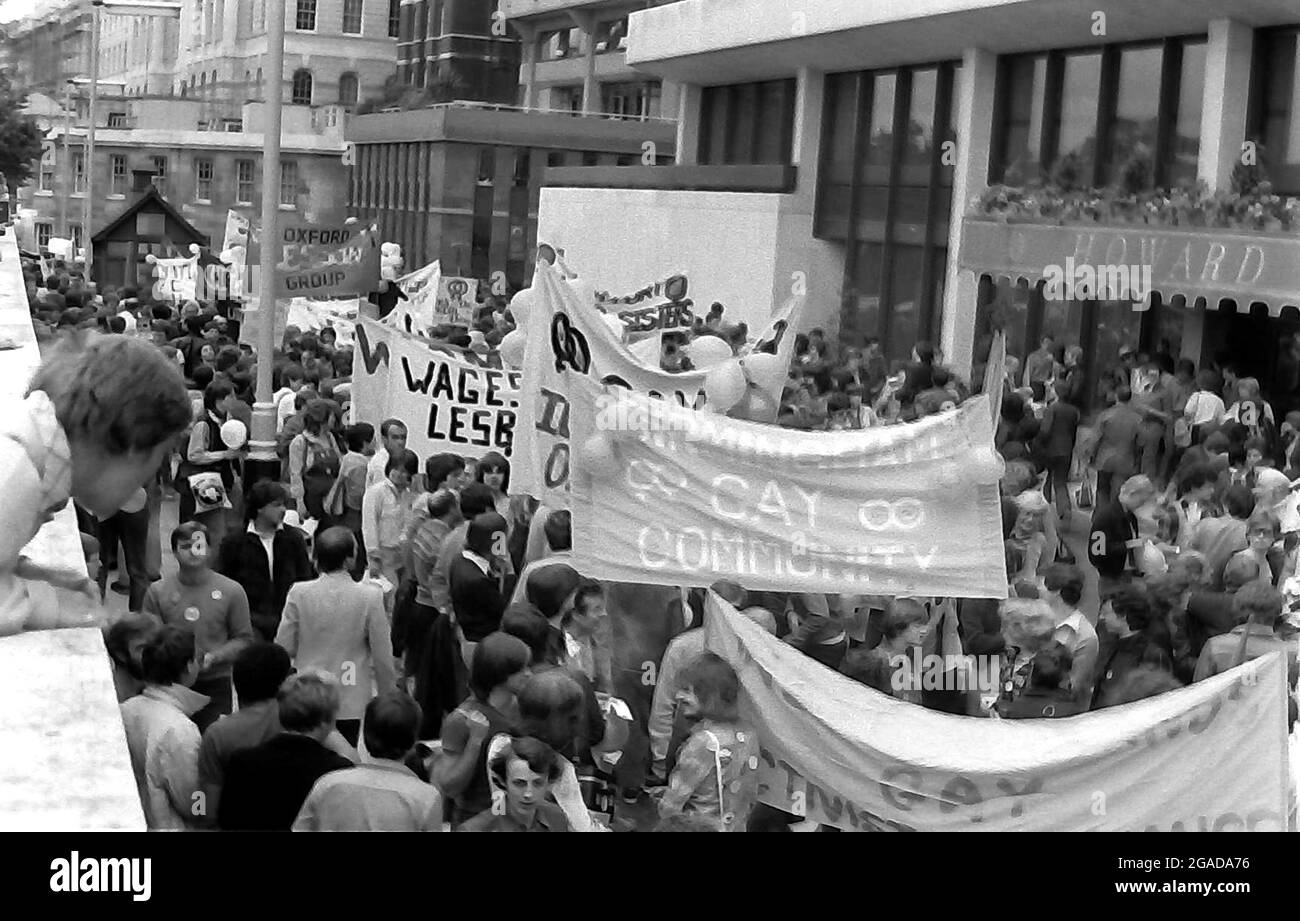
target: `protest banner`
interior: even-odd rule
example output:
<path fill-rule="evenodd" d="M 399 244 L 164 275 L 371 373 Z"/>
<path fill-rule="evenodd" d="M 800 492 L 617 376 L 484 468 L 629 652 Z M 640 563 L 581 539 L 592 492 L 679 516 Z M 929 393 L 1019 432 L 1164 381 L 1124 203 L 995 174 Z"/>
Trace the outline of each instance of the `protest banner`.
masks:
<path fill-rule="evenodd" d="M 353 421 L 371 423 L 377 429 L 384 418 L 399 418 L 409 422 L 408 447 L 422 458 L 444 451 L 475 458 L 495 450 L 510 458 L 520 399 L 520 371 L 493 367 L 472 352 L 434 344 L 365 318 L 356 328 L 357 348 L 352 388 Z"/>
<path fill-rule="evenodd" d="M 1006 584 L 998 481 L 1004 465 L 994 449 L 987 397 L 975 397 L 956 410 L 903 425 L 842 432 L 810 432 L 732 419 L 572 375 L 569 382 L 574 566 L 591 578 L 673 585 L 709 585 L 720 579 L 750 588 L 779 591 L 924 595 L 1005 598 Z"/>
<path fill-rule="evenodd" d="M 1006 375 L 1006 336 L 1004 331 L 998 330 L 994 335 L 984 375 L 982 391 L 990 396 L 990 411 L 996 427 L 999 418 Z"/>
<path fill-rule="evenodd" d="M 154 267 L 155 282 L 154 287 L 154 296 L 160 299 L 178 303 L 195 298 L 199 272 L 197 256 L 174 258 L 162 258 L 150 257 L 149 260 Z"/>
<path fill-rule="evenodd" d="M 839 674 L 765 632 L 711 591 L 706 600 L 706 647 L 735 668 L 741 687 L 741 715 L 760 738 L 759 800 L 776 808 L 850 831 L 1285 831 L 1289 822 L 1286 663 L 1281 655 L 1268 655 L 1190 686 L 1130 704 L 1063 719 L 1005 720 L 953 716 L 896 699 Z"/>
<path fill-rule="evenodd" d="M 274 292 L 276 298 L 309 297 L 325 297 L 352 294 L 366 295 L 377 287 L 380 273 L 380 251 L 377 231 L 373 226 L 356 223 L 318 224 L 290 223 L 279 229 L 280 244 L 277 248 Z"/>
<path fill-rule="evenodd" d="M 560 271 L 549 263 L 539 262 L 532 287 L 535 303 L 526 325 L 527 338 L 523 366 L 529 370 L 524 379 L 520 423 L 516 433 L 516 457 L 512 464 L 512 487 L 555 509 L 568 508 L 570 435 L 568 396 L 570 378 L 590 379 L 612 388 L 625 389 L 701 409 L 708 402 L 705 387 L 707 371 L 667 372 L 638 358 L 608 324 L 597 307 L 581 304 L 573 288 L 562 280 Z M 794 297 L 772 316 L 751 351 L 774 351 L 781 368 L 788 367 L 794 348 L 794 332 L 804 300 Z M 785 375 L 769 383 L 773 420 Z"/>
<path fill-rule="evenodd" d="M 437 294 L 433 310 L 434 324 L 444 323 L 449 324 L 472 325 L 477 307 L 478 280 L 470 278 L 439 276 L 436 290 Z"/>
<path fill-rule="evenodd" d="M 685 275 L 677 274 L 629 295 L 615 296 L 608 292 L 596 292 L 596 303 L 615 314 L 627 329 L 627 342 L 633 342 L 670 330 L 688 330 L 693 326 L 695 315 L 691 299 L 687 295 L 689 281 Z"/>
<path fill-rule="evenodd" d="M 341 300 L 318 300 L 306 298 L 294 298 L 288 302 L 286 324 L 296 326 L 301 332 L 316 331 L 329 327 L 336 331 L 338 343 L 342 345 L 351 345 L 354 337 L 354 328 L 359 316 L 361 298 L 339 299 Z"/>
<path fill-rule="evenodd" d="M 384 325 L 417 335 L 427 335 L 435 324 L 434 306 L 441 276 L 440 262 L 436 260 L 427 265 L 391 282 L 397 285 L 405 297 L 399 300 L 391 312 L 381 320 Z"/>

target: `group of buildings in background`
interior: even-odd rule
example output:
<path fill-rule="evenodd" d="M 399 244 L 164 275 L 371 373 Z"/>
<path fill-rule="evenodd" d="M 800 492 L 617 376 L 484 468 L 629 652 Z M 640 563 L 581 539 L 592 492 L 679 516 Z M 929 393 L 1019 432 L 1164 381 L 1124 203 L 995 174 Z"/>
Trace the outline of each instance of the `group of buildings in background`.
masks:
<path fill-rule="evenodd" d="M 379 223 L 384 239 L 402 243 L 408 266 L 439 259 L 452 271 L 485 278 L 502 271 L 514 286 L 526 284 L 535 238 L 539 192 L 547 166 L 640 164 L 673 162 L 675 95 L 657 80 L 640 77 L 624 62 L 629 12 L 652 4 L 640 2 L 498 4 L 490 0 L 286 0 L 280 209 L 324 220 L 346 213 Z M 129 250 L 99 236 L 152 186 L 199 237 L 219 249 L 229 209 L 256 221 L 261 209 L 266 0 L 183 0 L 180 19 L 117 15 L 102 17 L 90 231 L 108 249 L 95 274 L 105 283 L 124 284 L 150 273 L 144 258 L 184 249 L 184 242 L 145 234 Z M 0 65 L 28 95 L 28 108 L 47 133 L 40 167 L 18 195 L 17 207 L 33 220 L 38 246 L 58 237 L 85 246 L 84 206 L 92 12 L 89 0 L 47 4 L 34 17 L 0 26 Z"/>

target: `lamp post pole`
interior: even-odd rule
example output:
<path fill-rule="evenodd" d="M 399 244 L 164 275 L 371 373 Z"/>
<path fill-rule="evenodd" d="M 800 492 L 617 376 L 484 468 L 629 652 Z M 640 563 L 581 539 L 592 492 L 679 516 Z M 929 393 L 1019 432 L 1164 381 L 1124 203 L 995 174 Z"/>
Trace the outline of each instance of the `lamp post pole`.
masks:
<path fill-rule="evenodd" d="M 285 0 L 267 0 L 267 53 L 265 66 L 262 187 L 260 257 L 258 279 L 257 371 L 255 401 L 249 445 L 249 482 L 261 479 L 261 475 L 278 475 L 278 459 L 275 452 L 276 430 L 276 408 L 272 401 L 272 357 L 275 347 L 275 324 L 276 314 L 274 269 L 279 260 L 278 222 L 281 176 L 281 120 L 283 79 Z"/>
<path fill-rule="evenodd" d="M 92 0 L 92 30 L 88 119 L 86 142 L 83 152 L 83 205 L 81 235 L 84 254 L 84 276 L 87 281 L 93 280 L 93 246 L 91 242 L 91 228 L 93 201 L 93 186 L 96 120 L 100 46 L 100 19 L 103 0 Z"/>

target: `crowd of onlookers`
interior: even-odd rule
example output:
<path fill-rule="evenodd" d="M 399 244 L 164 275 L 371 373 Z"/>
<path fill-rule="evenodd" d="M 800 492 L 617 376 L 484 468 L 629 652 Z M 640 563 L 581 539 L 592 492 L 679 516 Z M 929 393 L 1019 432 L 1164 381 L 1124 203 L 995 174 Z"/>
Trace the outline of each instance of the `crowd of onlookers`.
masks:
<path fill-rule="evenodd" d="M 662 829 L 782 830 L 799 818 L 756 803 L 758 734 L 739 719 L 737 674 L 703 647 L 703 594 L 645 586 L 600 585 L 573 568 L 570 516 L 512 491 L 506 457 L 415 456 L 403 419 L 373 425 L 350 418 L 352 354 L 331 330 L 289 330 L 271 357 L 279 461 L 268 468 L 247 458 L 258 356 L 240 342 L 237 314 L 220 305 L 158 303 L 130 288 L 96 293 L 62 272 L 28 286 L 39 337 L 85 329 L 152 340 L 189 389 L 193 416 L 155 477 L 115 514 L 78 516 L 103 592 L 115 567 L 131 613 L 107 631 L 129 744 L 145 810 L 153 827 L 344 829 L 586 830 L 620 825 L 616 807 L 654 801 Z M 1090 425 L 1082 352 L 1045 339 L 1022 363 L 1008 358 L 995 443 L 1007 463 L 1001 486 L 1007 601 L 754 592 L 724 582 L 713 587 L 749 619 L 824 665 L 891 696 L 955 714 L 1007 718 L 1063 717 L 1168 691 L 1275 649 L 1286 653 L 1295 687 L 1297 643 L 1288 608 L 1300 527 L 1289 480 L 1300 417 L 1289 413 L 1279 427 L 1256 381 L 1126 349 L 1100 383 L 1105 407 Z M 877 340 L 840 348 L 816 330 L 798 337 L 778 424 L 807 429 L 849 429 L 904 422 L 952 408 L 972 394 L 929 343 L 917 343 L 908 362 L 887 362 Z M 488 302 L 472 329 L 434 331 L 485 355 L 512 326 L 504 302 Z M 179 494 L 179 526 L 166 536 L 178 570 L 163 579 L 159 508 L 169 490 Z M 723 324 L 717 308 L 691 332 L 743 344 L 748 330 Z M 926 655 L 940 655 L 960 672 L 932 687 L 919 673 Z M 1095 624 L 1082 610 L 1090 566 L 1097 571 L 1100 615 Z M 1086 535 L 1076 531 L 1076 512 L 1093 519 Z"/>

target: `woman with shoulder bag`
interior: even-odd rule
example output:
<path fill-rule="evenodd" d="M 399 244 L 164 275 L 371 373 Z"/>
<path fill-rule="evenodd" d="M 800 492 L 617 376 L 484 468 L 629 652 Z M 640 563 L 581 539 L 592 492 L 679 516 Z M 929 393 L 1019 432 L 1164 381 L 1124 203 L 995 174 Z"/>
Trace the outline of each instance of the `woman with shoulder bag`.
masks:
<path fill-rule="evenodd" d="M 304 431 L 295 437 L 289 447 L 290 494 L 296 504 L 300 518 L 316 518 L 322 527 L 329 527 L 334 521 L 325 508 L 325 501 L 339 474 L 341 458 L 329 427 L 334 414 L 334 406 L 330 401 L 319 399 L 310 402 L 304 410 Z"/>
<path fill-rule="evenodd" d="M 196 420 L 191 431 L 184 460 L 178 469 L 177 483 L 180 493 L 180 522 L 197 521 L 207 526 L 212 544 L 219 545 L 227 530 L 227 519 L 234 507 L 231 499 L 238 481 L 238 467 L 242 454 L 240 449 L 229 447 L 223 439 L 222 427 L 230 419 L 229 404 L 235 399 L 233 386 L 226 380 L 216 380 L 205 387 L 203 397 L 203 415 Z"/>

